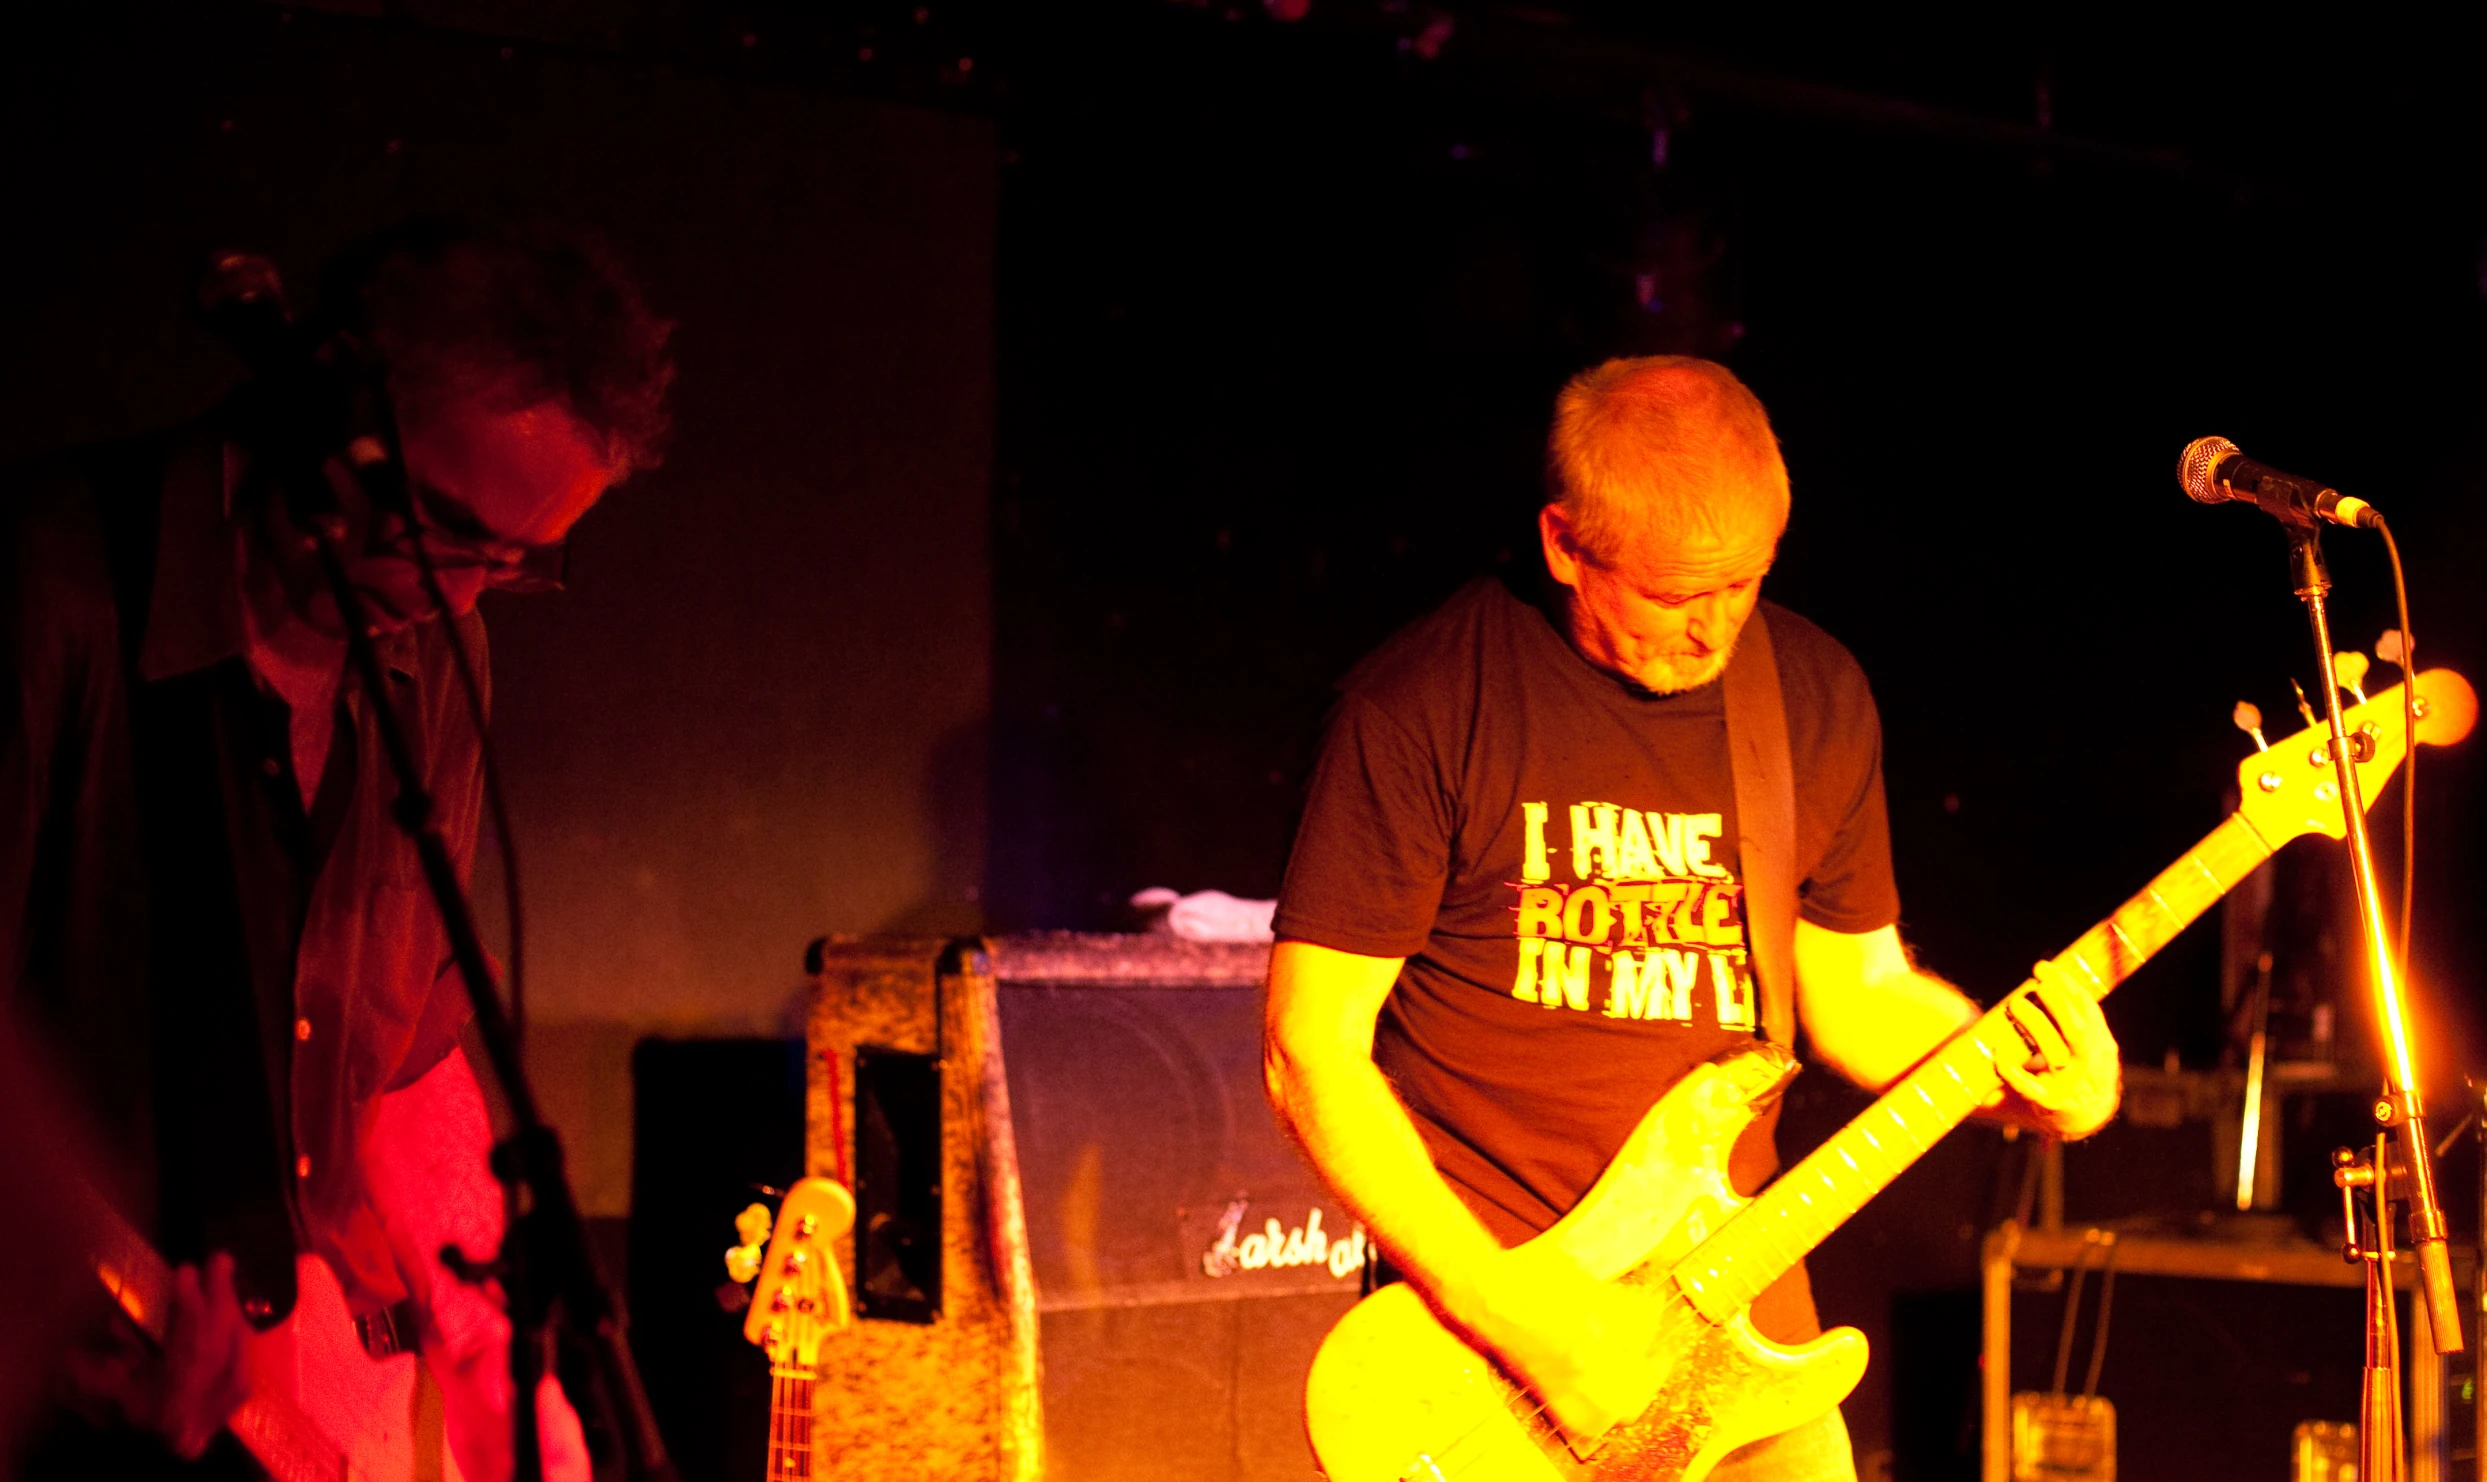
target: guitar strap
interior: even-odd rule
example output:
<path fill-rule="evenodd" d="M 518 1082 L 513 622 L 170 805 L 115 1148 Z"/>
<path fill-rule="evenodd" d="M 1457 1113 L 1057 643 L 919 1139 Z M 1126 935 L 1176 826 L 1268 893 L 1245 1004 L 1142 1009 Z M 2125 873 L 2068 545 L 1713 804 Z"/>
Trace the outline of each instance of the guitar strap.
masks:
<path fill-rule="evenodd" d="M 1747 937 L 1760 999 L 1760 1027 L 1764 1038 L 1793 1051 L 1796 1035 L 1793 939 L 1796 917 L 1796 819 L 1793 769 L 1784 702 L 1765 607 L 1758 605 L 1743 631 L 1723 677 L 1723 695 L 1738 832 L 1738 855 L 1743 879 Z"/>

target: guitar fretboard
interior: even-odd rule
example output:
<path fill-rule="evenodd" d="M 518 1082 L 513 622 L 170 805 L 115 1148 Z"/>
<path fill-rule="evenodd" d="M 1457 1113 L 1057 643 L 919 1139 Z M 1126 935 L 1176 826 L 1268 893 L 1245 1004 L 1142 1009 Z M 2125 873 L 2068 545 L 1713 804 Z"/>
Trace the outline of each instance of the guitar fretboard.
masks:
<path fill-rule="evenodd" d="M 347 1482 L 349 1460 L 294 1404 L 278 1393 L 254 1391 L 228 1419 L 228 1427 L 276 1482 Z M 98 1197 L 93 1206 L 96 1275 L 111 1298 L 148 1335 L 160 1344 L 165 1336 L 174 1281 L 170 1267 L 138 1232 Z"/>
<path fill-rule="evenodd" d="M 769 1482 L 807 1482 L 812 1476 L 812 1441 L 815 1370 L 805 1367 L 786 1365 L 772 1367 L 772 1394 L 768 1464 Z"/>
<path fill-rule="evenodd" d="M 1992 1095 L 2000 1082 L 1995 1062 L 2006 1057 L 2027 1058 L 2029 1048 L 1998 1006 L 1891 1087 L 1871 1108 L 1783 1175 L 1676 1268 L 1674 1278 L 1699 1309 L 1719 1321 L 1742 1309 Z M 2065 976 L 2100 999 L 2272 854 L 2271 848 L 2242 816 L 2233 816 L 2055 960 Z"/>

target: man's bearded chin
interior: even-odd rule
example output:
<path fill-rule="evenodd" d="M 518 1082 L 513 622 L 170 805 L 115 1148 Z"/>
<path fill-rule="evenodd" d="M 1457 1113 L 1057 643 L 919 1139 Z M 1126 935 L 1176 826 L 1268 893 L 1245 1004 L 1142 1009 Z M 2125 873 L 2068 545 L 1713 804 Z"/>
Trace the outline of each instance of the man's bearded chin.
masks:
<path fill-rule="evenodd" d="M 1672 695 L 1700 688 L 1714 681 L 1721 675 L 1733 656 L 1736 645 L 1732 642 L 1701 658 L 1677 657 L 1662 658 L 1635 678 L 1635 682 L 1653 694 Z"/>

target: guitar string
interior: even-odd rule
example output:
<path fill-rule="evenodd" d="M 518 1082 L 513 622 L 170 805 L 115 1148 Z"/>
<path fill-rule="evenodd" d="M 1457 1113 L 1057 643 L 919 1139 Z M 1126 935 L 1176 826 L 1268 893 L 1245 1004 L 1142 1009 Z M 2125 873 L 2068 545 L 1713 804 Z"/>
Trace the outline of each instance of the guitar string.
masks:
<path fill-rule="evenodd" d="M 1940 1069 L 1951 1075 L 1959 1096 L 1945 1096 L 1945 1101 L 1957 1103 L 1949 1107 L 1939 1106 L 1922 1085 L 1916 1087 L 1919 1098 L 1944 1126 L 1931 1137 L 1926 1135 L 1930 1130 L 1902 1115 L 1906 1103 L 1895 1104 L 1891 1109 L 1895 1124 L 1915 1149 L 1904 1158 L 1887 1160 L 1891 1165 L 1876 1184 L 1876 1192 L 1911 1164 L 1974 1109 L 1980 1091 L 1961 1076 L 1958 1067 L 1949 1063 L 1950 1056 L 1929 1065 L 1929 1069 Z M 1561 1430 L 1547 1414 L 1547 1405 L 1541 1401 L 1523 1412 L 1511 1402 L 1535 1398 L 1525 1387 L 1506 1384 L 1500 1397 L 1505 1412 L 1533 1430 L 1541 1427 L 1552 1432 L 1560 1444 Z M 1444 1445 L 1433 1459 L 1436 1470 L 1446 1477 L 1468 1470 L 1465 1460 L 1452 1465 L 1452 1457 L 1488 1428 L 1491 1422 L 1482 1419 Z M 1776 1232 L 1758 1226 L 1751 1237 L 1757 1252 L 1764 1257 L 1792 1261 L 1774 1238 Z M 1832 1169 L 1824 1168 L 1815 1171 L 1834 1195 L 1845 1195 Z M 1975 1059 L 1981 1063 L 1990 1061 L 1991 1052 L 1979 1046 Z M 2160 908 L 2172 917 L 2179 914 L 2159 901 Z M 1778 1213 L 1785 1217 L 1794 1212 L 1783 1210 L 1764 1210 L 1765 1214 Z M 1963 1037 L 1962 1043 L 1975 1044 L 1973 1035 Z M 1840 1219 L 1854 1215 L 1855 1208 L 1850 1208 Z M 1876 1143 L 1877 1151 L 1889 1152 Z M 1823 1214 L 1816 1211 L 1817 1223 Z M 1850 1202 L 1843 1196 L 1838 1203 Z"/>
<path fill-rule="evenodd" d="M 772 1432 L 769 1472 L 770 1482 L 806 1482 L 813 1476 L 811 1432 L 813 1427 L 812 1402 L 813 1377 L 801 1371 L 773 1367 Z"/>
<path fill-rule="evenodd" d="M 2272 853 L 2249 825 L 2233 830 L 2229 826 L 2238 822 L 2242 815 L 2232 815 L 2199 844 L 2073 943 L 2064 955 L 2079 959 L 2078 965 L 2099 984 L 2095 997 L 2103 997 L 2197 917 Z M 1512 1403 L 1536 1398 L 1531 1390 L 1504 1380 L 1498 1400 L 1505 1412 L 1533 1431 L 1541 1426 L 1552 1433 L 1561 1445 L 1561 1428 L 1547 1415 L 1548 1407 L 1542 1400 L 1523 1412 Z M 2170 928 L 2150 947 L 2136 952 L 2122 925 L 2127 910 L 2144 902 L 2156 907 Z M 2189 866 L 2200 869 L 2211 881 L 2215 888 L 2190 910 L 2181 911 L 2164 898 L 2159 889 L 2164 880 L 2173 888 L 2176 878 Z M 1967 1109 L 1948 1115 L 1947 1126 L 1930 1141 L 1918 1138 L 1919 1130 L 1894 1112 L 1894 1119 L 1918 1146 L 1916 1151 L 1898 1162 L 1872 1192 L 1877 1192 L 1912 1164 L 1976 1108 L 1974 1099 Z M 1448 1465 L 1453 1454 L 1488 1430 L 1490 1422 L 1482 1418 L 1443 1446 L 1432 1462 L 1437 1474 L 1446 1478 L 1468 1472 L 1467 1464 Z M 2128 953 L 2111 954 L 2105 973 L 2089 962 L 2085 945 L 2092 935 L 2111 935 L 2124 940 Z M 2212 868 L 2211 858 L 2215 853 L 2230 856 L 2218 861 L 2233 868 L 2225 871 Z M 1919 1093 L 1931 1109 L 1940 1111 L 1919 1087 Z M 1975 1026 L 1961 1038 L 1965 1041 L 1974 1038 Z M 1945 1064 L 1957 1083 L 1960 1079 L 1957 1070 Z M 1842 1221 L 1856 1213 L 1852 1208 Z M 1757 1233 L 1757 1240 L 1769 1238 Z M 1829 1169 L 1821 1172 L 1829 1179 Z M 1992 1052 L 1981 1052 L 1982 1059 Z"/>
<path fill-rule="evenodd" d="M 1543 1444 L 1536 1433 L 1542 1430 L 1550 1436 L 1554 1444 L 1570 1449 L 1560 1426 L 1548 1413 L 1549 1405 L 1541 1399 L 1525 1410 L 1518 1409 L 1513 1402 L 1537 1399 L 1533 1391 L 1506 1380 L 1501 1387 L 1500 1402 L 1506 1414 L 1519 1421 L 1533 1443 Z M 1475 1439 L 1492 1439 L 1486 1434 L 1491 1422 L 1482 1418 L 1444 1445 L 1432 1461 L 1435 1472 L 1444 1479 L 1470 1474 L 1469 1461 L 1452 1462 L 1453 1455 Z M 1892 1176 L 1914 1162 L 1931 1143 L 1920 1142 L 1919 1153 L 1904 1161 Z M 1954 1127 L 1967 1113 L 1961 1112 L 1950 1120 Z M 1903 1122 L 1902 1126 L 1911 1132 L 1913 1142 L 1916 1129 Z M 1766 1241 L 1770 1237 L 1761 1233 L 1755 1238 Z M 1499 1378 L 1500 1364 L 1496 1364 Z"/>

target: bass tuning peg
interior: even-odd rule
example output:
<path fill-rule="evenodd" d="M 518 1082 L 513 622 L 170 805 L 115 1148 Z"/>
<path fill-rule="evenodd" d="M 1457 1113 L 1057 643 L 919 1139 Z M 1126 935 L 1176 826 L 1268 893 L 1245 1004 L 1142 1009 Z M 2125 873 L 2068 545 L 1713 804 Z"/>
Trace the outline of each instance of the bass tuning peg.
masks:
<path fill-rule="evenodd" d="M 2295 678 L 2290 680 L 2297 707 L 2308 729 L 2317 727 L 2319 722 L 2315 712 L 2311 706 L 2301 685 Z"/>
<path fill-rule="evenodd" d="M 2333 662 L 2334 680 L 2338 687 L 2345 689 L 2362 705 L 2368 702 L 2362 687 L 2362 681 L 2371 666 L 2365 655 L 2353 650 L 2335 652 Z"/>
<path fill-rule="evenodd" d="M 2258 708 L 2249 702 L 2240 700 L 2232 712 L 2232 722 L 2252 739 L 2259 753 L 2270 748 L 2262 730 L 2262 717 Z"/>

